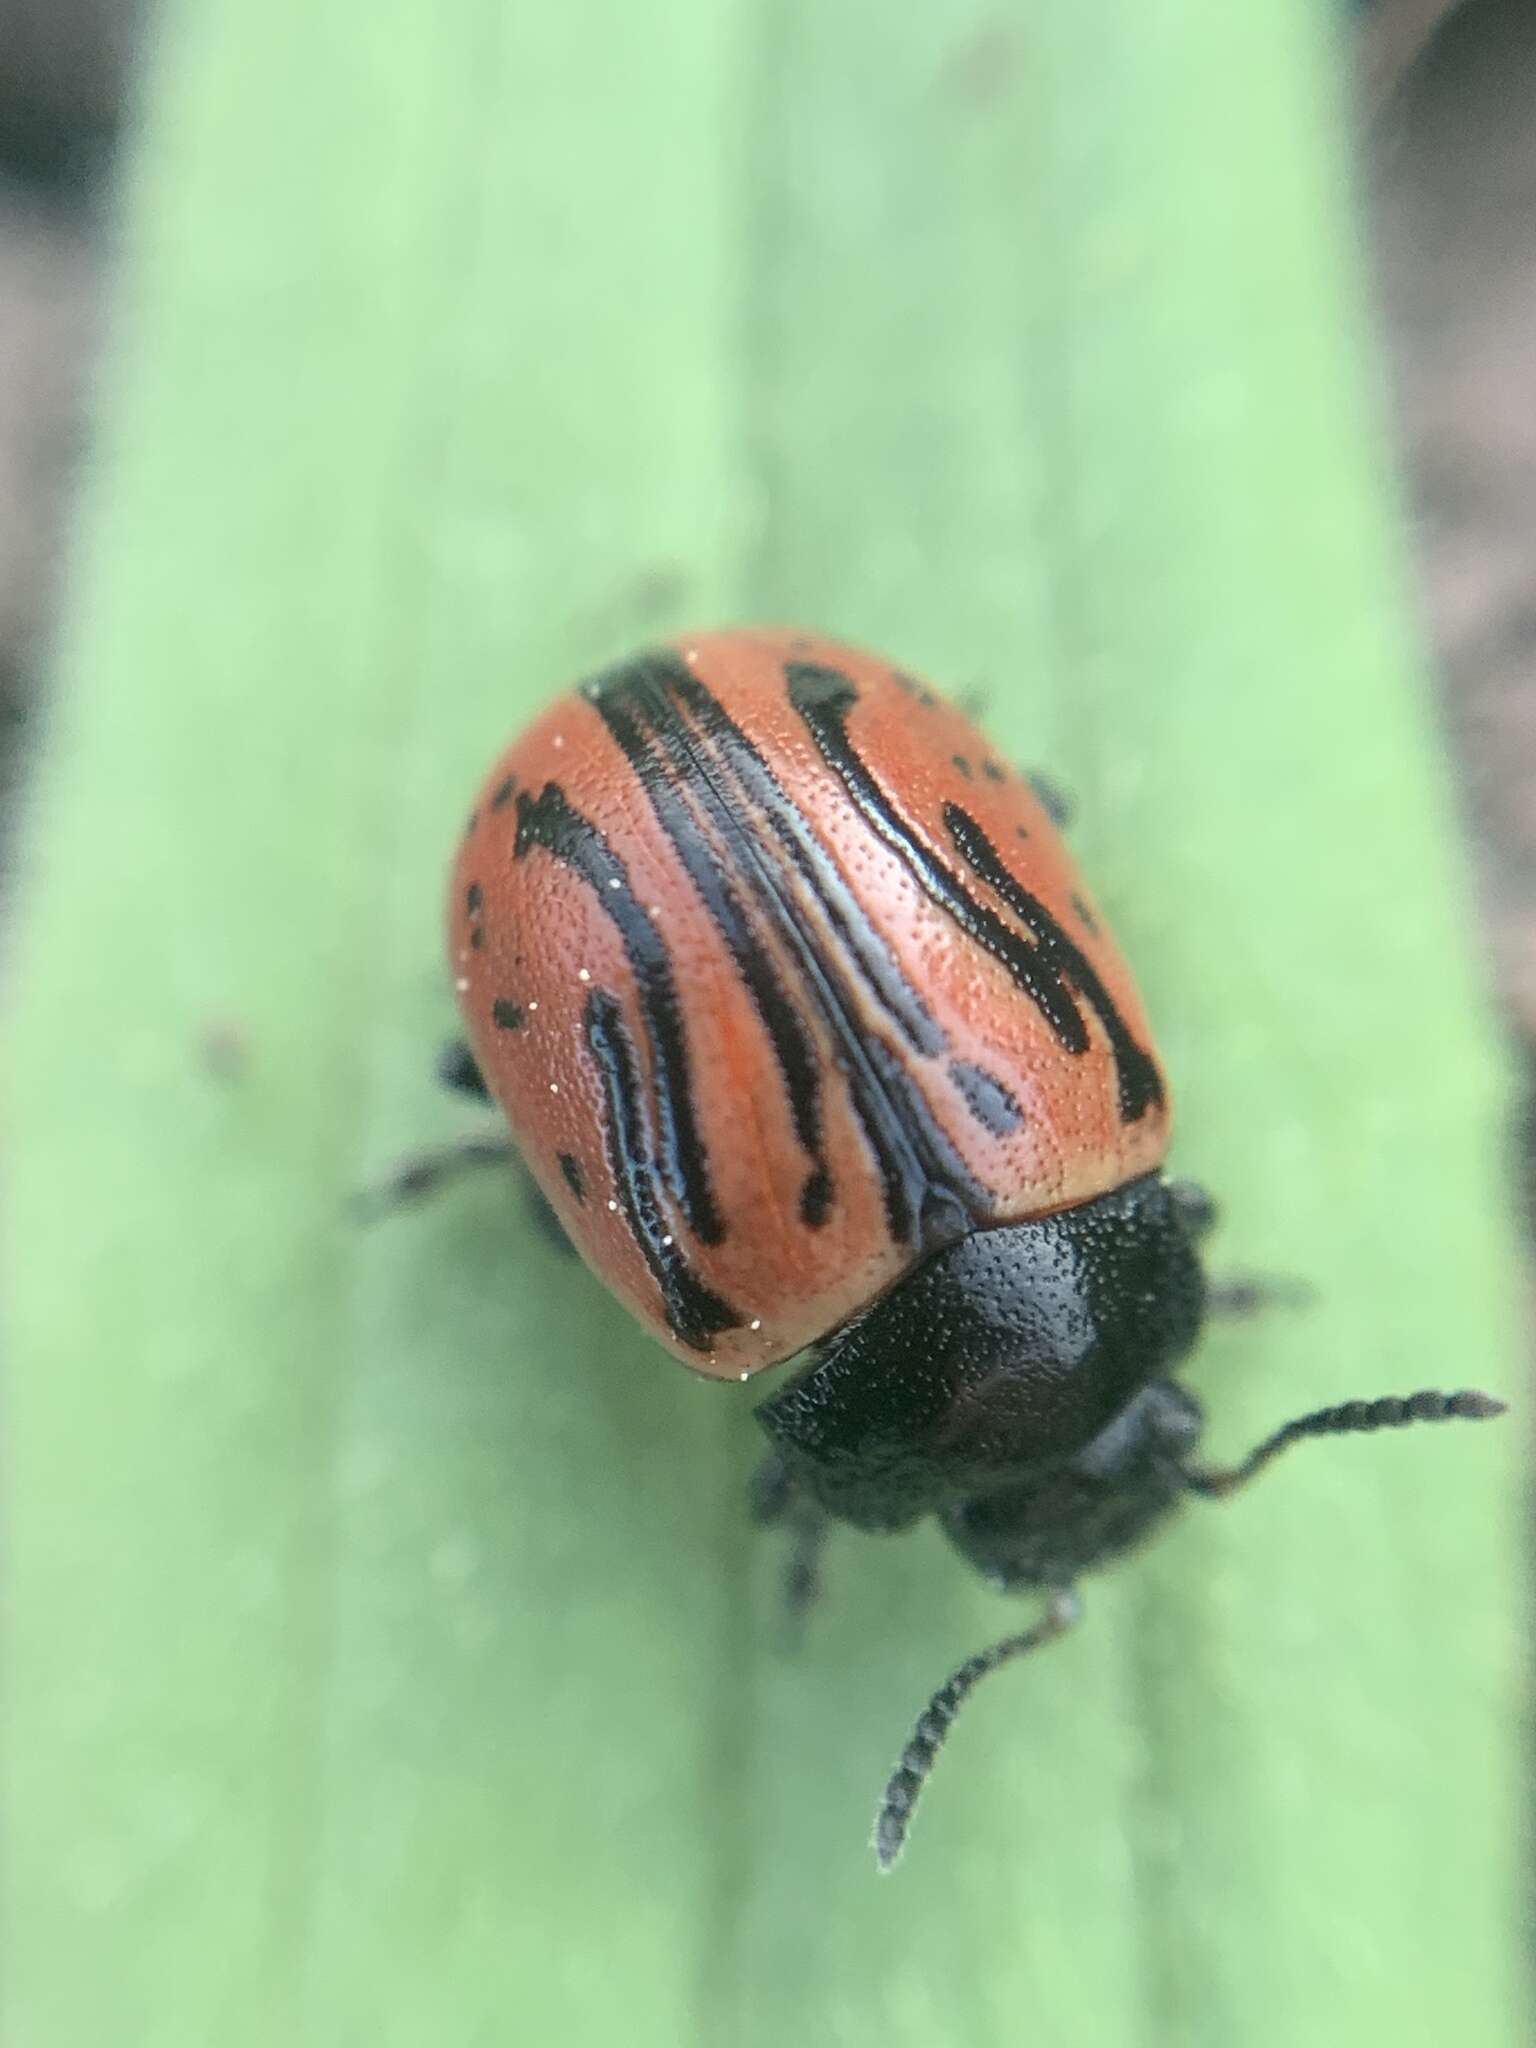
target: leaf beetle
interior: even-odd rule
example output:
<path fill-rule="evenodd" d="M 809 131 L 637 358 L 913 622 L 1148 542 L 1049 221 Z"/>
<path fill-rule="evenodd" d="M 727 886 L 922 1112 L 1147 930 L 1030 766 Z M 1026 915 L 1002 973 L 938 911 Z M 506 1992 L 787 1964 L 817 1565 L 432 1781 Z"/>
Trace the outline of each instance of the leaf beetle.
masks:
<path fill-rule="evenodd" d="M 584 1259 L 654 1337 L 696 1373 L 743 1381 L 795 1358 L 800 1365 L 756 1410 L 770 1447 L 752 1492 L 756 1516 L 795 1529 L 789 1592 L 802 1605 L 816 1588 L 816 1547 L 829 1521 L 893 1532 L 932 1515 L 964 1559 L 998 1587 L 1042 1596 L 1041 1618 L 962 1663 L 925 1706 L 880 1800 L 873 1839 L 882 1869 L 900 1855 L 916 1800 L 961 1704 L 982 1677 L 1061 1634 L 1078 1615 L 1077 1580 L 1141 1543 L 1188 1495 L 1227 1496 L 1298 1439 L 1502 1412 L 1502 1402 L 1475 1390 L 1345 1402 L 1293 1419 L 1230 1469 L 1197 1462 L 1203 1410 L 1174 1376 L 1213 1310 L 1253 1304 L 1252 1286 L 1224 1295 L 1204 1278 L 1199 1245 L 1214 1216 L 1203 1190 L 1163 1175 L 1171 1125 L 1168 1088 L 1130 971 L 1066 849 L 1050 789 L 1001 761 L 973 723 L 926 684 L 874 655 L 795 630 L 741 629 L 691 636 L 622 661 L 557 700 L 494 762 L 476 802 L 450 880 L 447 941 L 466 1039 L 445 1056 L 443 1079 L 495 1099 L 554 1219 Z M 504 1158 L 505 1140 L 481 1136 L 403 1167 L 390 1193 L 419 1194 L 459 1162 Z"/>

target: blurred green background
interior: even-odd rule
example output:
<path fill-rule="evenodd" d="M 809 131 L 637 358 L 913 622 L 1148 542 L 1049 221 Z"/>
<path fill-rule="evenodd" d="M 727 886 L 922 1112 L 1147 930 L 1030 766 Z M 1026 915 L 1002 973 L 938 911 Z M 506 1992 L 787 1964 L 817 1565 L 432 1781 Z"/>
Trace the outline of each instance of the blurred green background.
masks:
<path fill-rule="evenodd" d="M 1107 0 L 1048 19 L 1024 3 L 687 0 L 650 13 L 599 0 L 569 18 L 514 0 L 165 0 L 147 36 L 116 180 L 95 199 L 115 282 L 13 889 L 7 1130 L 9 2037 L 20 2043 L 579 2042 L 1501 2043 L 1522 2038 L 1520 1421 L 1303 1451 L 1230 1513 L 1194 1508 L 1162 1546 L 1087 1593 L 1088 1627 L 977 1701 L 894 1880 L 876 1883 L 864 1841 L 875 1792 L 923 1694 L 1020 1611 L 968 1581 L 934 1536 L 835 1544 L 828 1595 L 797 1658 L 778 1647 L 775 1559 L 741 1514 L 755 1434 L 745 1402 L 674 1371 L 488 1181 L 362 1234 L 344 1203 L 399 1152 L 471 1121 L 432 1088 L 431 1053 L 450 1020 L 436 928 L 444 865 L 475 775 L 523 715 L 573 672 L 688 622 L 789 617 L 870 642 L 984 700 L 998 743 L 1074 788 L 1081 857 L 1139 970 L 1179 1094 L 1176 1160 L 1223 1199 L 1218 1262 L 1306 1276 L 1313 1308 L 1211 1337 L 1193 1371 L 1222 1455 L 1309 1403 L 1441 1382 L 1518 1390 L 1505 1067 L 1478 988 L 1478 936 L 1417 636 L 1356 241 L 1350 38 L 1322 0 Z M 94 112 L 31 131 L 35 234 L 63 239 L 113 121 L 106 89 Z"/>

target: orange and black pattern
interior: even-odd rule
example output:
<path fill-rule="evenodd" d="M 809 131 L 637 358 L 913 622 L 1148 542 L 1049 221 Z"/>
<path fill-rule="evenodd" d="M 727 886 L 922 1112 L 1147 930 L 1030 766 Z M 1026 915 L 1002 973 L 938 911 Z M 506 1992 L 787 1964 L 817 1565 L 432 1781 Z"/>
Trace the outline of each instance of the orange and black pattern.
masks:
<path fill-rule="evenodd" d="M 534 1172 L 586 1260 L 680 1358 L 711 1375 L 745 1377 L 826 1335 L 927 1255 L 971 1232 L 1081 1203 L 1157 1166 L 1167 1147 L 1167 1099 L 1137 995 L 1039 795 L 952 706 L 874 656 L 791 632 L 739 631 L 690 639 L 625 661 L 558 701 L 495 765 L 460 852 L 450 906 L 450 952 L 472 1048 Z"/>

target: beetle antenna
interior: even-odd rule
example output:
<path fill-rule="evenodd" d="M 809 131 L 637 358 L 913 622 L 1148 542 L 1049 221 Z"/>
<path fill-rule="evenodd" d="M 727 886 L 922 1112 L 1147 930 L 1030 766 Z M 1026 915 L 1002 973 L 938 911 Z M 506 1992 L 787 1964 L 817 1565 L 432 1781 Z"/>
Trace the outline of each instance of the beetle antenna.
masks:
<path fill-rule="evenodd" d="M 1209 1497 L 1227 1497 L 1251 1480 L 1288 1446 L 1303 1439 L 1377 1430 L 1451 1419 L 1486 1419 L 1505 1413 L 1506 1403 L 1477 1389 L 1448 1394 L 1427 1390 L 1409 1396 L 1350 1401 L 1293 1419 L 1255 1447 L 1239 1464 L 1229 1468 L 1185 1468 L 1185 1484 L 1193 1491 Z"/>
<path fill-rule="evenodd" d="M 984 1676 L 1059 1637 L 1080 1618 L 1081 1608 L 1076 1594 L 1068 1588 L 1055 1592 L 1043 1616 L 1031 1628 L 1003 1639 L 963 1662 L 927 1703 L 885 1788 L 875 1820 L 872 1843 L 881 1873 L 889 1873 L 902 1853 L 916 1803 L 963 1702 Z"/>

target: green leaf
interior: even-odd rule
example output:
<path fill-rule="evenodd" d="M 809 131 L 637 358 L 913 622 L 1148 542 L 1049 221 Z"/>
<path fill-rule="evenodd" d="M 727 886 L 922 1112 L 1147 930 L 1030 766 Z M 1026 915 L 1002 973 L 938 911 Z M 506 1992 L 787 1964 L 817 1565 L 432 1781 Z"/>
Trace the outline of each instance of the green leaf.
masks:
<path fill-rule="evenodd" d="M 977 1698 L 892 1881 L 876 1882 L 865 1841 L 877 1787 L 928 1688 L 1022 1611 L 967 1579 L 936 1537 L 840 1540 L 803 1654 L 780 1653 L 773 1548 L 748 1534 L 740 1499 L 756 1436 L 745 1392 L 690 1382 L 527 1228 L 514 1191 L 490 1178 L 364 1231 L 346 1200 L 402 1151 L 473 1121 L 432 1087 L 432 1050 L 451 1020 L 437 921 L 445 868 L 475 776 L 531 706 L 586 666 L 684 623 L 780 616 L 866 640 L 987 699 L 998 742 L 1076 789 L 1081 856 L 1141 973 L 1180 1095 L 1177 1155 L 1224 1203 L 1217 1263 L 1307 1277 L 1316 1305 L 1211 1336 L 1193 1370 L 1219 1456 L 1324 1399 L 1509 1379 L 1511 1266 L 1496 1159 L 1503 1078 L 1469 975 L 1468 910 L 1412 637 L 1360 328 L 1330 10 L 1296 0 L 1013 1 L 702 0 L 535 8 L 525 0 L 166 0 L 124 203 L 122 276 L 53 719 L 20 874 L 4 1270 L 12 1352 L 8 2037 L 20 2044 L 743 2044 L 1490 2044 L 1518 2040 L 1518 1424 L 1302 1448 L 1230 1511 L 1195 1504 L 1162 1545 L 1087 1592 L 1087 1626 Z"/>

